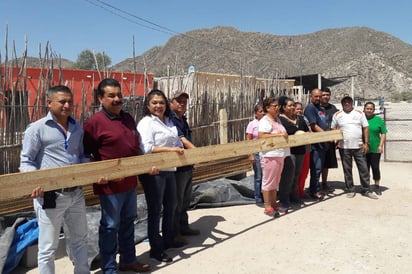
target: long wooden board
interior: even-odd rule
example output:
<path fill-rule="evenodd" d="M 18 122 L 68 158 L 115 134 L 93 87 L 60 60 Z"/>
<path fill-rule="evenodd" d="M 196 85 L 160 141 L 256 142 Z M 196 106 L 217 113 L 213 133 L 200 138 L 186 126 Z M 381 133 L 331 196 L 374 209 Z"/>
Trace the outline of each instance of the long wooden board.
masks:
<path fill-rule="evenodd" d="M 45 191 L 56 189 L 90 184 L 97 181 L 97 179 L 103 176 L 110 180 L 118 178 L 142 174 L 147 173 L 153 165 L 160 169 L 164 169 L 228 158 L 245 155 L 260 151 L 267 151 L 279 148 L 291 147 L 334 140 L 338 140 L 342 139 L 342 133 L 338 130 L 318 133 L 309 133 L 298 135 L 291 135 L 287 140 L 282 137 L 277 137 L 262 139 L 251 141 L 244 141 L 226 144 L 201 147 L 193 149 L 185 150 L 184 156 L 173 152 L 150 154 L 139 156 L 102 161 L 55 168 L 19 173 L 8 174 L 0 176 L 0 201 L 16 198 L 20 198 L 29 195 L 34 187 L 41 186 Z"/>

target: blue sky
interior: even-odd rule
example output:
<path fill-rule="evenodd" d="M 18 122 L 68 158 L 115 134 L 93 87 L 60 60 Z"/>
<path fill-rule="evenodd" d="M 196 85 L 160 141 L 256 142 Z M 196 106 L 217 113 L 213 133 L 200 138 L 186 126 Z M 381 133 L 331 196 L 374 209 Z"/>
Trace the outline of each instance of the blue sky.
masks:
<path fill-rule="evenodd" d="M 29 56 L 38 56 L 39 43 L 44 52 L 44 45 L 49 42 L 53 51 L 65 58 L 74 61 L 82 50 L 89 49 L 108 54 L 112 59 L 112 65 L 133 56 L 133 35 L 135 39 L 135 52 L 139 55 L 155 46 L 164 45 L 173 35 L 193 30 L 218 26 L 231 26 L 242 31 L 259 32 L 280 35 L 295 35 L 306 34 L 325 29 L 358 26 L 364 26 L 390 34 L 411 45 L 412 41 L 411 21 L 412 7 L 410 0 L 364 0 L 347 0 L 343 1 L 327 0 L 297 0 L 293 1 L 259 0 L 250 1 L 238 0 L 210 0 L 206 1 L 168 0 L 147 1 L 125 0 L 0 0 L 0 52 L 4 62 L 5 52 L 5 38 L 6 28 L 8 24 L 9 59 L 11 55 L 12 41 L 16 44 L 17 55 L 21 56 L 27 34 Z"/>

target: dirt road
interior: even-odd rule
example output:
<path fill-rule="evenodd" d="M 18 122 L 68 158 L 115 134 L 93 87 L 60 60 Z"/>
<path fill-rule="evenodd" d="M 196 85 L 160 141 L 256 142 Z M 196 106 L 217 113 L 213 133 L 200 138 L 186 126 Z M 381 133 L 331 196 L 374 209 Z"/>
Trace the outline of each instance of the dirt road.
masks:
<path fill-rule="evenodd" d="M 156 266 L 148 257 L 148 242 L 141 243 L 136 246 L 140 261 L 152 263 L 153 272 L 158 273 L 337 273 L 410 273 L 412 266 L 412 163 L 382 163 L 382 177 L 383 195 L 377 200 L 372 200 L 358 194 L 352 199 L 346 197 L 343 192 L 343 176 L 341 168 L 330 171 L 329 179 L 336 191 L 321 202 L 308 201 L 305 207 L 291 212 L 276 219 L 271 219 L 263 214 L 263 209 L 253 205 L 218 208 L 198 209 L 189 212 L 193 227 L 201 229 L 201 236 L 189 237 L 190 245 L 182 250 L 172 250 L 167 253 L 175 257 L 173 264 Z M 56 261 L 57 273 L 69 273 L 73 271 L 69 259 L 65 257 Z M 20 268 L 13 273 L 38 273 L 37 269 Z M 355 183 L 359 185 L 356 168 L 354 170 Z M 102 273 L 97 267 L 91 273 Z"/>

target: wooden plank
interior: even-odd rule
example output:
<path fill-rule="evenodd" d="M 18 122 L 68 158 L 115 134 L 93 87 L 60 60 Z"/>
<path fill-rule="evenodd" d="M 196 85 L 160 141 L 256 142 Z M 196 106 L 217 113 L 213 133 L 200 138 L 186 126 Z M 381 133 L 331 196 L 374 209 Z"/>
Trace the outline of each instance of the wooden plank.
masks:
<path fill-rule="evenodd" d="M 173 152 L 160 153 L 95 162 L 28 172 L 8 174 L 0 176 L 0 201 L 27 196 L 37 186 L 41 186 L 45 191 L 75 186 L 87 185 L 97 181 L 102 176 L 106 177 L 108 180 L 147 173 L 153 165 L 162 170 L 170 168 L 245 155 L 260 151 L 268 151 L 278 148 L 282 148 L 342 139 L 342 133 L 338 130 L 318 133 L 309 133 L 298 135 L 291 135 L 287 140 L 282 137 L 277 137 L 255 140 L 244 141 L 226 144 L 201 147 L 193 149 L 185 150 L 184 156 Z"/>

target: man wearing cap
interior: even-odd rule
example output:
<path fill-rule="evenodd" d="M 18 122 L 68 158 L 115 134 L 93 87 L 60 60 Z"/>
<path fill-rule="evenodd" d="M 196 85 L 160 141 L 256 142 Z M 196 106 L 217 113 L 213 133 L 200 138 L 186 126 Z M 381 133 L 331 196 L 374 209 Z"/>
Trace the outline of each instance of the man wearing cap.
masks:
<path fill-rule="evenodd" d="M 355 190 L 352 172 L 352 159 L 354 159 L 357 166 L 362 187 L 362 195 L 372 199 L 379 199 L 376 195 L 370 191 L 370 177 L 365 155 L 368 151 L 369 147 L 368 141 L 369 139 L 368 122 L 365 115 L 361 110 L 357 110 L 353 108 L 353 99 L 349 96 L 345 96 L 341 101 L 343 111 L 336 112 L 333 117 L 331 127 L 342 131 L 343 135 L 343 140 L 340 140 L 338 145 L 340 154 L 341 156 L 348 199 L 355 197 Z"/>
<path fill-rule="evenodd" d="M 179 241 L 186 241 L 182 236 L 200 235 L 200 231 L 189 227 L 187 211 L 190 205 L 192 194 L 192 188 L 193 166 L 189 164 L 189 166 L 178 167 L 176 173 L 177 205 L 175 215 L 175 224 L 176 240 Z M 185 149 L 195 148 L 192 142 L 191 132 L 185 114 L 187 109 L 187 105 L 189 97 L 188 93 L 178 90 L 173 93 L 171 101 L 172 117 L 173 122 L 178 130 L 178 134 L 183 144 Z"/>

